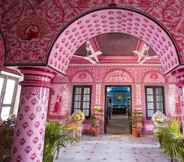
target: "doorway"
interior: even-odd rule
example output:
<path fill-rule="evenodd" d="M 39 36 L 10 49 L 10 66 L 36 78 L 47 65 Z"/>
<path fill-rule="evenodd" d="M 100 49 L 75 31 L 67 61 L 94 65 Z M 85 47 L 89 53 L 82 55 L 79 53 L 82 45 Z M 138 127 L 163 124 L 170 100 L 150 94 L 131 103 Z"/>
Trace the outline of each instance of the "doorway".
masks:
<path fill-rule="evenodd" d="M 131 132 L 131 90 L 131 86 L 110 85 L 105 87 L 105 125 L 104 130 L 106 134 L 130 134 Z"/>

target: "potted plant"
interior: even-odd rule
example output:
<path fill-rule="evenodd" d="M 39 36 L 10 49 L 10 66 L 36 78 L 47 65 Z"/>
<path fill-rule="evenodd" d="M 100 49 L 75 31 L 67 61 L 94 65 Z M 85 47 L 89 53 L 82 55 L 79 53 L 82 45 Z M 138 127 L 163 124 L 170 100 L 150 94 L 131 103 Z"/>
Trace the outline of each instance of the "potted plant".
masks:
<path fill-rule="evenodd" d="M 154 132 L 154 135 L 158 140 L 160 142 L 160 146 L 162 150 L 171 160 L 171 162 L 177 161 L 182 162 L 184 162 L 184 138 L 180 130 L 180 128 L 181 126 L 179 121 L 175 119 L 172 119 L 168 121 L 167 122 L 163 127 L 157 127 Z"/>
<path fill-rule="evenodd" d="M 84 119 L 85 121 L 85 116 L 83 112 L 79 111 L 81 112 L 77 112 L 73 114 L 72 115 L 68 121 L 66 122 L 65 127 L 66 133 L 67 131 L 69 135 L 70 134 L 75 138 L 79 140 L 80 140 L 82 134 L 82 130 Z"/>
<path fill-rule="evenodd" d="M 100 132 L 100 131 L 99 127 L 97 123 L 97 118 L 93 115 L 89 118 L 91 119 L 89 119 L 84 122 L 84 126 L 85 126 L 83 129 L 83 133 L 87 135 L 98 136 Z"/>
<path fill-rule="evenodd" d="M 53 162 L 56 153 L 58 153 L 58 152 L 61 147 L 65 147 L 68 143 L 72 143 L 76 141 L 76 139 L 68 135 L 67 134 L 65 131 L 65 126 L 56 122 L 48 122 L 46 127 L 45 134 L 44 148 L 43 157 L 43 162 Z"/>
<path fill-rule="evenodd" d="M 2 137 L 0 141 L 0 161 L 5 162 L 11 161 L 10 160 L 10 155 L 12 143 L 13 135 L 13 130 L 15 126 L 15 122 L 16 120 L 15 115 L 11 115 L 13 116 L 10 116 L 7 120 L 2 123 L 1 122 L 0 129 L 0 136 Z"/>
<path fill-rule="evenodd" d="M 97 119 L 93 114 L 93 117 L 92 115 L 90 119 L 91 125 L 90 130 L 90 134 L 94 136 L 98 136 L 99 134 L 99 127 L 97 123 Z"/>

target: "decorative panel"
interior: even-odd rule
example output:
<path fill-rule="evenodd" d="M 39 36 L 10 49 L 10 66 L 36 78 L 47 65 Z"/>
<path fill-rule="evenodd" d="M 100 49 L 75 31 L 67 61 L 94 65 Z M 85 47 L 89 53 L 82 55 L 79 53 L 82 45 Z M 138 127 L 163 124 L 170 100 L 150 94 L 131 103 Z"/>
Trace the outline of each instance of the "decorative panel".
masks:
<path fill-rule="evenodd" d="M 53 84 L 51 90 L 51 97 L 50 101 L 49 114 L 54 115 L 65 115 L 70 113 L 70 109 L 68 108 L 70 108 L 71 96 L 70 89 L 68 85 L 69 84 Z"/>
<path fill-rule="evenodd" d="M 165 83 L 165 79 L 163 75 L 162 76 L 159 72 L 154 71 L 146 73 L 146 74 L 144 78 L 144 83 Z"/>
<path fill-rule="evenodd" d="M 112 71 L 106 74 L 104 81 L 104 82 L 117 83 L 122 82 L 126 83 L 130 83 L 134 81 L 133 80 L 131 76 L 125 71 L 119 70 L 116 70 Z"/>
<path fill-rule="evenodd" d="M 84 71 L 79 71 L 81 72 L 77 72 L 72 78 L 72 82 L 93 82 L 94 80 L 92 76 L 93 75 L 88 72 Z"/>
<path fill-rule="evenodd" d="M 169 75 L 167 78 L 167 82 L 172 83 L 176 83 L 176 77 L 172 75 Z"/>

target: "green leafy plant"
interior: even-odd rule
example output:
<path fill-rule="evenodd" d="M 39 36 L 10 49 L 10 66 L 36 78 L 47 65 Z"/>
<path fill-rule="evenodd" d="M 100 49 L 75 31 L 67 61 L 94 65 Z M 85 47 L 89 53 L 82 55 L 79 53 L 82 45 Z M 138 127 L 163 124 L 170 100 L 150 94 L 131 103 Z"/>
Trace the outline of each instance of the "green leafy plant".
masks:
<path fill-rule="evenodd" d="M 161 149 L 162 149 L 165 154 L 173 161 L 173 159 L 176 159 L 182 161 L 180 162 L 184 162 L 184 140 L 180 130 L 180 126 L 181 126 L 179 121 L 175 119 L 173 119 L 168 122 L 167 126 L 163 127 L 158 127 L 155 132 L 154 134 L 157 139 L 159 140 Z"/>
<path fill-rule="evenodd" d="M 94 113 L 98 112 L 99 113 L 103 111 L 101 107 L 99 106 L 95 106 L 94 109 Z"/>
<path fill-rule="evenodd" d="M 67 134 L 65 130 L 65 126 L 55 122 L 48 122 L 45 132 L 45 140 L 44 147 L 43 158 L 43 162 L 53 162 L 54 158 L 54 157 L 56 153 L 61 147 L 65 147 L 68 143 L 71 143 L 76 142 L 76 139 L 68 135 Z"/>
<path fill-rule="evenodd" d="M 4 122 L 0 125 L 0 136 L 2 137 L 0 141 L 0 161 L 5 162 L 11 161 L 10 160 L 10 155 L 13 138 L 13 130 L 15 126 L 15 123 L 16 119 L 14 115 L 10 116 L 6 121 L 2 121 Z"/>
<path fill-rule="evenodd" d="M 0 161 L 4 162 L 8 162 L 10 159 L 10 153 L 12 144 L 13 134 L 13 128 L 7 127 L 1 127 L 1 133 L 0 133 L 3 138 L 1 140 L 0 145 L 1 143 L 0 150 Z"/>
<path fill-rule="evenodd" d="M 97 127 L 97 120 L 95 116 L 93 114 L 90 119 L 91 123 L 92 128 L 93 127 Z"/>
<path fill-rule="evenodd" d="M 84 130 L 84 134 L 94 136 L 98 136 L 100 133 L 100 128 L 97 120 L 98 120 L 96 116 L 94 115 L 93 114 L 87 122 L 89 125 L 88 129 L 86 129 Z"/>

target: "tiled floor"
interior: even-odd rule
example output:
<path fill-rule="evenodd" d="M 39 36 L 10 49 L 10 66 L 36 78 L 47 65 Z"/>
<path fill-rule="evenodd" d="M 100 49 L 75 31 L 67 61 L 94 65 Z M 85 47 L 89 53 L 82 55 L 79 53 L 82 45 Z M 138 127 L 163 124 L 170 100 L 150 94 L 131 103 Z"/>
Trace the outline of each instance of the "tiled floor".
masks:
<path fill-rule="evenodd" d="M 110 134 L 129 134 L 130 130 L 128 116 L 128 114 L 114 114 L 111 116 L 111 120 L 108 121 L 107 126 L 107 133 Z"/>
<path fill-rule="evenodd" d="M 60 149 L 59 159 L 54 161 L 57 162 L 169 162 L 165 156 L 160 151 L 158 143 L 154 141 L 152 137 L 150 136 L 143 137 L 139 138 L 133 138 L 132 136 L 124 135 L 105 135 L 107 136 L 95 137 L 90 137 L 84 136 L 81 141 L 81 142 L 65 148 L 61 150 Z"/>

